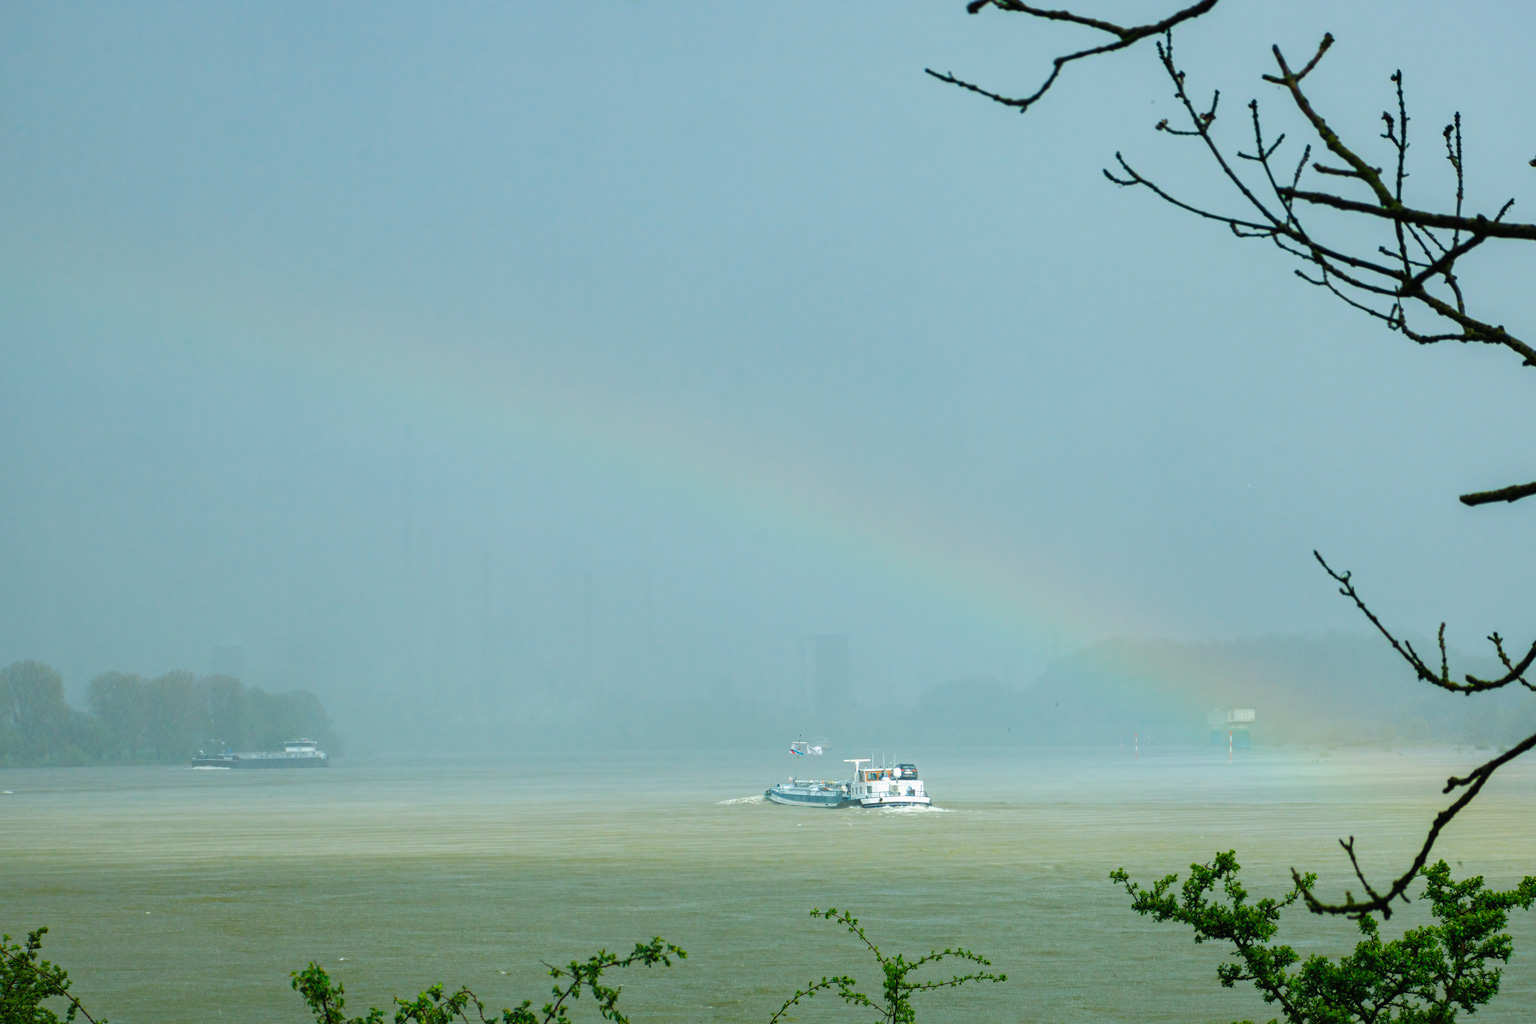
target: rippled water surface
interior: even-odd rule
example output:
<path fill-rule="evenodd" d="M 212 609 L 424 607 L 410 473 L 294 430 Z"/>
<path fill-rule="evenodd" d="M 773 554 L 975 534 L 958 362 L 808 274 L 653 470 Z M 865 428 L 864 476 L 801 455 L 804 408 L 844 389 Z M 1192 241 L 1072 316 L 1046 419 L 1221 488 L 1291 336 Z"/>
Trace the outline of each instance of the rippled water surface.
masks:
<path fill-rule="evenodd" d="M 928 812 L 801 809 L 765 804 L 756 794 L 797 767 L 783 751 L 400 762 L 339 761 L 330 769 L 280 773 L 114 768 L 0 771 L 0 888 L 0 929 L 14 935 L 48 923 L 47 954 L 67 966 L 92 1013 L 118 1023 L 305 1020 L 288 973 L 314 959 L 345 983 L 352 1013 L 435 983 L 466 984 L 497 1008 L 548 993 L 541 960 L 562 961 L 660 934 L 690 950 L 683 965 L 628 976 L 622 1002 L 636 1022 L 765 1021 L 798 983 L 836 971 L 877 980 L 850 937 L 807 915 L 811 907 L 850 907 L 889 952 L 962 944 L 990 955 L 1006 984 L 926 996 L 922 1021 L 1222 1021 L 1270 1018 L 1256 995 L 1218 988 L 1213 970 L 1225 952 L 1135 917 L 1105 875 L 1119 865 L 1146 879 L 1235 847 L 1254 891 L 1279 890 L 1293 864 L 1319 871 L 1338 893 L 1346 880 L 1336 838 L 1356 834 L 1369 867 L 1399 868 L 1436 809 L 1445 777 L 1487 755 L 1443 752 L 1251 751 L 1128 751 L 1106 750 L 910 751 L 940 808 Z M 1536 764 L 1515 763 L 1449 831 L 1440 854 L 1503 885 L 1536 868 Z M 1536 1014 L 1536 921 L 1515 920 L 1516 954 L 1499 998 L 1477 1020 L 1524 1021 Z M 1283 935 L 1305 951 L 1349 948 L 1351 928 L 1298 914 Z M 824 996 L 798 1014 L 801 1021 L 855 1019 Z M 833 755 L 820 762 L 834 777 L 842 766 Z"/>

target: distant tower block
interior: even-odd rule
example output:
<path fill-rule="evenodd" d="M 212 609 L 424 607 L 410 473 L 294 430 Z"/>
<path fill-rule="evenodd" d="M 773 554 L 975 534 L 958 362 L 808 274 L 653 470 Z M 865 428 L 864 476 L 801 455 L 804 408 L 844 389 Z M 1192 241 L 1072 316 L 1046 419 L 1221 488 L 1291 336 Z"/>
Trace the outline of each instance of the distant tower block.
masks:
<path fill-rule="evenodd" d="M 1230 744 L 1233 748 L 1246 749 L 1251 746 L 1251 730 L 1255 722 L 1255 708 L 1215 708 L 1207 713 L 1207 719 L 1210 730 L 1210 741 L 1212 745 Z"/>
<path fill-rule="evenodd" d="M 848 639 L 846 635 L 819 635 L 814 637 L 814 680 L 817 710 L 826 713 L 841 713 L 850 707 L 849 661 Z"/>

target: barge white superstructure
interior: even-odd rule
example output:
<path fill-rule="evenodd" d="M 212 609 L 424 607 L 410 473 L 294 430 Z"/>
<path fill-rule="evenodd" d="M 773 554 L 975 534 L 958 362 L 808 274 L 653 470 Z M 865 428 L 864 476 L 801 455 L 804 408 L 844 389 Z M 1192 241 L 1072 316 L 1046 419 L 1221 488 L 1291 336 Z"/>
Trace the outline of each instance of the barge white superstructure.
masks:
<path fill-rule="evenodd" d="M 873 759 L 844 759 L 854 765 L 854 778 L 848 785 L 849 805 L 867 808 L 907 807 L 931 806 L 931 798 L 926 795 L 923 782 L 915 765 L 908 763 L 901 763 L 894 766 L 862 767 Z"/>

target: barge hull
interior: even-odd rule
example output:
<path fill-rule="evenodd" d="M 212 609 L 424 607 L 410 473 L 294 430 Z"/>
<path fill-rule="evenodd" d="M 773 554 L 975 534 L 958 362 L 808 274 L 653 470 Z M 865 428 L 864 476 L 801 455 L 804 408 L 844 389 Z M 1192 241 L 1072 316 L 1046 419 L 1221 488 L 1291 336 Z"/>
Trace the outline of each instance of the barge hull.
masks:
<path fill-rule="evenodd" d="M 784 793 L 776 788 L 771 788 L 763 794 L 768 801 L 784 805 L 829 808 L 835 809 L 849 805 L 846 797 L 840 793 L 814 794 Z"/>
<path fill-rule="evenodd" d="M 248 770 L 263 769 L 323 768 L 328 766 L 328 757 L 273 757 L 264 758 L 220 757 L 201 757 L 192 759 L 192 768 L 222 768 Z"/>

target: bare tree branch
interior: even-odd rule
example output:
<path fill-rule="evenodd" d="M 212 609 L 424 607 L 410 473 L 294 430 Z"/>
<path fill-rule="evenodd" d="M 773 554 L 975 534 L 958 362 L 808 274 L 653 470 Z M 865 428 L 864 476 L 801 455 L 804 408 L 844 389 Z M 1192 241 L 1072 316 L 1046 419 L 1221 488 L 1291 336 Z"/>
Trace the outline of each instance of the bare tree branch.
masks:
<path fill-rule="evenodd" d="M 1025 97 L 1010 97 L 957 78 L 950 72 L 941 73 L 925 68 L 927 74 L 945 83 L 954 85 L 1024 112 L 1048 92 L 1067 64 L 1082 59 L 1127 48 L 1144 38 L 1164 34 L 1178 24 L 1202 16 L 1215 7 L 1218 0 L 1201 0 L 1157 22 L 1137 26 L 1123 27 L 1107 21 L 1079 15 L 1069 11 L 1040 8 L 1013 0 L 975 0 L 966 7 L 973 15 L 989 5 L 1005 12 L 1025 14 L 1045 20 L 1066 22 L 1096 29 L 1116 37 L 1113 42 L 1081 50 L 1054 58 L 1051 72 L 1035 92 Z"/>
<path fill-rule="evenodd" d="M 1286 188 L 1282 190 L 1286 197 L 1353 213 L 1357 213 L 1413 225 L 1454 229 L 1475 233 L 1490 238 L 1515 239 L 1536 242 L 1536 224 L 1509 223 L 1479 215 L 1470 218 L 1456 215 L 1441 214 L 1405 207 L 1387 207 L 1350 200 L 1332 194 Z"/>
<path fill-rule="evenodd" d="M 1278 45 L 1272 47 L 1272 52 L 1282 72 L 1281 76 L 1263 76 L 1265 80 L 1286 87 L 1299 111 L 1305 116 L 1328 149 L 1347 163 L 1359 178 L 1371 187 L 1383 204 L 1390 206 L 1395 203 L 1394 197 L 1381 180 L 1379 172 L 1347 147 L 1315 109 L 1300 88 L 1301 79 L 1314 68 L 1335 41 L 1330 33 L 1324 35 L 1317 52 L 1300 75 L 1291 72 Z"/>
<path fill-rule="evenodd" d="M 1382 892 L 1375 889 L 1366 878 L 1356 856 L 1354 836 L 1340 842 L 1368 899 L 1359 902 L 1348 890 L 1343 904 L 1326 904 L 1317 899 L 1294 868 L 1292 873 L 1310 910 L 1316 913 L 1357 917 L 1374 911 L 1390 918 L 1392 902 L 1400 897 L 1406 901 L 1405 891 L 1423 867 L 1443 828 L 1474 799 L 1496 769 L 1536 747 L 1536 734 L 1474 769 L 1466 776 L 1449 778 L 1443 792 L 1449 793 L 1465 786 L 1466 792 L 1437 815 L 1410 867 Z M 1421 679 L 1443 689 L 1468 694 L 1501 688 L 1517 682 L 1529 689 L 1536 690 L 1523 676 L 1536 661 L 1536 642 L 1517 663 L 1506 654 L 1502 637 L 1496 632 L 1488 637 L 1507 672 L 1497 679 L 1481 679 L 1468 673 L 1461 682 L 1454 680 L 1449 669 L 1443 622 L 1436 635 L 1440 656 L 1439 672 L 1430 668 L 1409 642 L 1398 640 L 1363 600 L 1354 586 L 1349 572 L 1335 572 L 1317 551 L 1313 553 L 1318 562 L 1340 586 L 1340 593 L 1349 598 Z"/>
<path fill-rule="evenodd" d="M 1497 502 L 1514 502 L 1530 496 L 1536 493 L 1536 482 L 1510 486 L 1494 490 L 1468 493 L 1460 496 L 1459 500 L 1464 504 L 1471 506 Z"/>
<path fill-rule="evenodd" d="M 1452 678 L 1447 667 L 1443 622 L 1439 630 L 1439 644 L 1441 656 L 1441 668 L 1438 673 L 1432 670 L 1413 649 L 1411 643 L 1399 641 L 1366 604 L 1353 585 L 1351 573 L 1334 571 L 1315 549 L 1313 555 L 1326 573 L 1340 585 L 1340 593 L 1349 598 L 1385 639 L 1395 652 L 1406 661 L 1420 679 L 1442 689 L 1462 693 L 1473 693 L 1502 688 L 1516 682 L 1523 682 L 1523 676 L 1536 662 L 1536 641 L 1518 663 L 1511 664 L 1503 655 L 1502 640 L 1496 632 L 1490 637 L 1508 670 L 1505 675 L 1495 679 L 1483 679 L 1467 673 L 1460 682 Z"/>
<path fill-rule="evenodd" d="M 1359 901 L 1347 890 L 1343 904 L 1327 904 L 1317 899 L 1301 874 L 1292 868 L 1293 879 L 1301 890 L 1306 905 L 1314 913 L 1358 918 L 1366 914 L 1380 912 L 1384 918 L 1390 918 L 1394 901 L 1400 898 L 1407 903 L 1406 890 L 1424 866 L 1443 829 L 1475 798 L 1486 783 L 1499 768 L 1536 747 L 1536 733 L 1503 753 L 1477 767 L 1465 777 L 1448 779 L 1443 792 L 1448 793 L 1465 786 L 1467 791 L 1435 817 L 1419 850 L 1409 868 L 1391 883 L 1385 892 L 1379 892 L 1366 880 L 1356 855 L 1354 837 L 1339 841 L 1367 895 L 1367 900 Z"/>
<path fill-rule="evenodd" d="M 1263 239 L 1302 264 L 1295 274 L 1420 345 L 1451 341 L 1500 345 L 1521 356 L 1522 365 L 1536 367 L 1536 348 L 1470 311 L 1458 268 L 1461 260 L 1487 251 L 1488 241 L 1536 242 L 1536 225 L 1505 222 L 1512 198 L 1493 217 L 1465 215 L 1465 166 L 1460 113 L 1443 129 L 1444 155 L 1454 174 L 1453 213 L 1435 212 L 1407 202 L 1410 115 L 1401 71 L 1392 73 L 1396 110 L 1381 112 L 1382 135 L 1393 157 L 1390 171 L 1377 166 L 1333 129 L 1303 85 L 1335 43 L 1331 34 L 1324 34 L 1313 56 L 1295 71 L 1278 46 L 1270 48 L 1278 73 L 1260 76 L 1285 90 L 1291 105 L 1333 160 L 1312 161 L 1312 144 L 1304 145 L 1298 161 L 1277 165 L 1285 134 L 1267 143 L 1256 100 L 1250 102 L 1253 152 L 1235 151 L 1240 163 L 1230 161 L 1215 135 L 1218 92 L 1207 109 L 1191 100 L 1186 74 L 1175 62 L 1171 29 L 1206 12 L 1215 4 L 1196 4 L 1156 23 L 1129 28 L 1066 11 L 1050 11 L 1012 0 L 977 0 L 969 6 L 973 13 L 985 6 L 1088 27 L 1115 36 L 1113 42 L 1057 57 L 1045 82 L 1031 95 L 1015 99 L 930 70 L 930 75 L 1023 111 L 1044 96 L 1068 62 L 1128 47 L 1148 35 L 1161 34 L 1157 52 L 1182 111 L 1180 126 L 1164 119 L 1155 126 L 1159 132 L 1200 141 L 1222 179 L 1234 190 L 1238 212 L 1224 212 L 1181 198 L 1116 152 L 1117 173 L 1106 169 L 1104 175 L 1119 186 L 1144 188 L 1177 209 L 1226 226 L 1236 237 Z M 1498 768 L 1536 748 L 1535 734 L 1445 785 L 1444 793 L 1465 790 L 1435 817 L 1408 869 L 1380 891 L 1369 882 L 1359 862 L 1353 837 L 1340 841 L 1366 898 L 1346 892 L 1343 904 L 1326 904 L 1315 897 L 1305 876 L 1292 872 L 1311 911 L 1357 917 L 1378 912 L 1386 918 L 1421 870 L 1444 828 L 1471 802 Z M 1468 695 L 1518 685 L 1536 692 L 1526 675 L 1536 663 L 1536 641 L 1516 660 L 1497 631 L 1488 636 L 1505 673 L 1489 679 L 1451 673 L 1443 622 L 1437 632 L 1438 666 L 1430 665 L 1407 640 L 1396 637 L 1359 595 L 1348 572 L 1335 572 L 1316 551 L 1319 564 L 1420 680 L 1444 690 Z M 1311 211 L 1331 211 L 1388 228 L 1391 238 L 1361 250 L 1353 239 L 1335 243 L 1308 224 Z M 1516 501 L 1536 494 L 1536 482 L 1459 496 L 1466 506 Z M 1370 189 L 1373 202 L 1349 198 L 1330 189 L 1355 179 Z M 1302 185 L 1307 169 L 1329 184 L 1323 189 Z M 1239 168 L 1257 164 L 1262 180 L 1251 184 Z"/>
<path fill-rule="evenodd" d="M 1214 135 L 1215 105 L 1202 112 L 1189 97 L 1186 73 L 1174 63 L 1171 33 L 1166 33 L 1157 51 L 1189 127 L 1179 129 L 1164 119 L 1155 127 L 1161 132 L 1200 139 L 1218 169 L 1250 211 L 1249 215 L 1220 212 L 1179 198 L 1116 154 L 1121 173 L 1104 172 L 1117 185 L 1145 187 L 1167 203 L 1198 216 L 1226 224 L 1237 237 L 1266 239 L 1287 254 L 1314 267 L 1297 275 L 1419 344 L 1453 341 L 1499 345 L 1519 354 L 1525 365 L 1536 366 L 1536 349 L 1502 327 L 1469 314 L 1456 264 L 1490 240 L 1536 240 L 1536 225 L 1504 222 L 1511 200 L 1492 218 L 1463 216 L 1465 166 L 1462 155 L 1459 113 L 1443 133 L 1447 157 L 1455 176 L 1455 213 L 1443 214 L 1411 207 L 1403 200 L 1407 169 L 1409 115 L 1400 71 L 1390 76 L 1396 91 L 1396 113 L 1382 112 L 1383 137 L 1395 152 L 1392 181 L 1335 132 L 1300 85 L 1332 46 L 1332 37 L 1325 35 L 1315 54 L 1299 72 L 1293 71 L 1280 49 L 1272 48 L 1280 74 L 1262 77 L 1285 88 L 1294 106 L 1342 167 L 1311 161 L 1310 168 L 1319 176 L 1360 180 L 1375 192 L 1376 203 L 1359 202 L 1333 193 L 1300 188 L 1300 179 L 1309 166 L 1309 146 L 1284 185 L 1273 164 L 1285 135 L 1266 144 L 1256 101 L 1250 102 L 1254 149 L 1235 153 L 1242 160 L 1258 164 L 1272 200 L 1262 199 L 1225 156 Z M 1301 220 L 1298 203 L 1386 220 L 1391 226 L 1393 242 L 1374 249 L 1392 262 L 1385 264 L 1324 241 Z M 1452 330 L 1425 329 L 1410 321 L 1409 310 L 1415 306 L 1450 323 Z M 1451 231 L 1449 244 L 1436 235 L 1437 230 Z"/>

